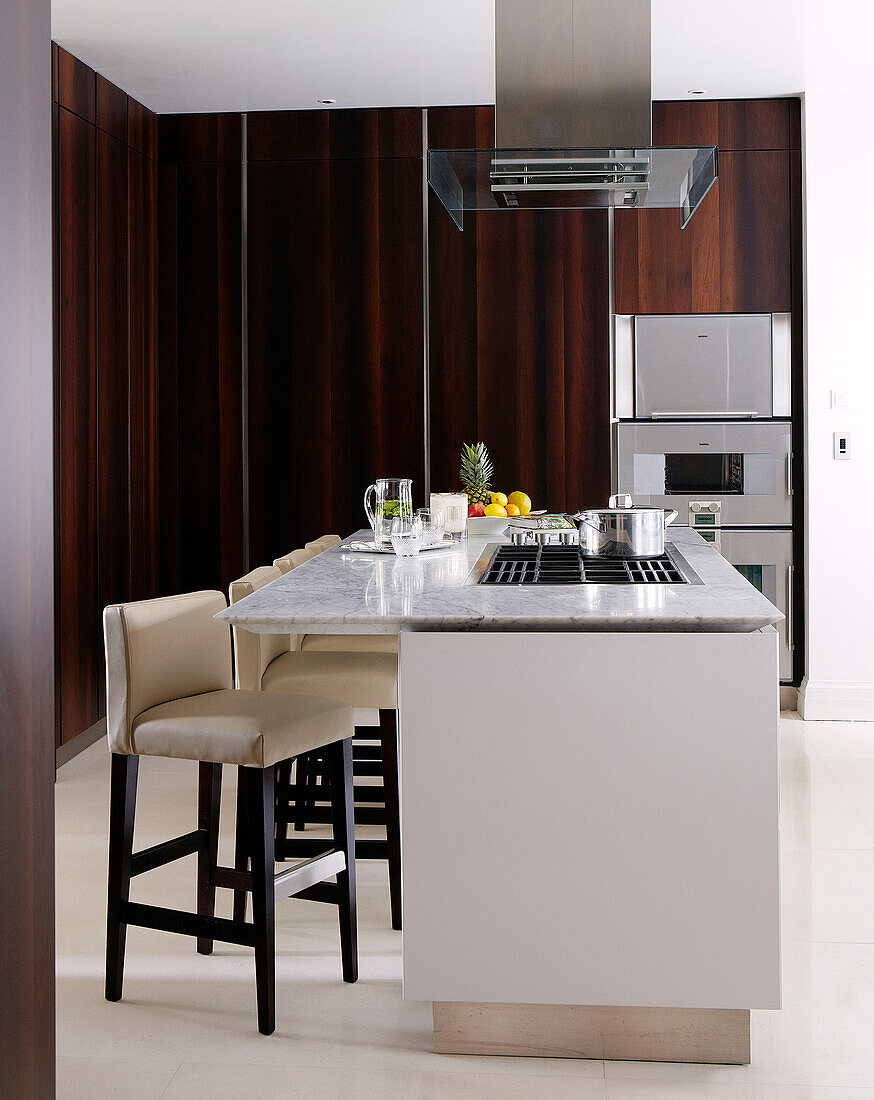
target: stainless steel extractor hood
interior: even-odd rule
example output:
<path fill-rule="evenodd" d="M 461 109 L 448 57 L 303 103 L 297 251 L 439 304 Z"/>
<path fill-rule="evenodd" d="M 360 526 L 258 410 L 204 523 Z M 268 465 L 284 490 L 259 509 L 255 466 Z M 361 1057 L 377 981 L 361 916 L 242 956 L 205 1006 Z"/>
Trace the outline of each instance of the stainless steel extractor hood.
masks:
<path fill-rule="evenodd" d="M 461 229 L 465 210 L 633 208 L 678 208 L 684 228 L 717 177 L 717 147 L 651 147 L 651 0 L 496 0 L 496 140 L 494 149 L 428 150 L 428 181 Z"/>

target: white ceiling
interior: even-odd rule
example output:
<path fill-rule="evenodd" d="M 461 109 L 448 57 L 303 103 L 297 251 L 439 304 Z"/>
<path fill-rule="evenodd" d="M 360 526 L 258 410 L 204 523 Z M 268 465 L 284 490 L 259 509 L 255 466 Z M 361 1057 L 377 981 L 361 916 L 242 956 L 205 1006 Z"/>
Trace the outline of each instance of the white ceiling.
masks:
<path fill-rule="evenodd" d="M 482 103 L 494 101 L 494 0 L 135 0 L 53 0 L 53 39 L 158 113 L 317 108 L 319 98 L 333 98 L 339 107 Z M 804 55 L 798 0 L 653 0 L 653 98 L 687 98 L 690 88 L 706 88 L 708 98 L 791 94 L 803 90 Z"/>

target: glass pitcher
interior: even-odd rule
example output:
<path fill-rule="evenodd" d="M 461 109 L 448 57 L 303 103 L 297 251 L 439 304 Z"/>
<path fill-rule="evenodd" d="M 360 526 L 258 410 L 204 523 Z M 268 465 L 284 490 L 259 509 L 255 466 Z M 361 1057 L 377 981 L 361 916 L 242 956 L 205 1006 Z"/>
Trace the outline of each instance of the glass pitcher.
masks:
<path fill-rule="evenodd" d="M 387 478 L 378 480 L 367 488 L 364 495 L 364 508 L 374 533 L 374 542 L 382 549 L 392 549 L 390 533 L 392 520 L 399 517 L 412 517 L 412 479 Z M 375 498 L 374 506 L 371 506 L 371 492 Z"/>

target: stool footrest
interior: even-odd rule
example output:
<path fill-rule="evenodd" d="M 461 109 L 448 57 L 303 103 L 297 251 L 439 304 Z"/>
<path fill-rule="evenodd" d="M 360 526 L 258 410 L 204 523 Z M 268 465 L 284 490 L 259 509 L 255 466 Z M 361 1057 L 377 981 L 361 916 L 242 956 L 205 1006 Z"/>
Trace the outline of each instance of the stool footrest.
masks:
<path fill-rule="evenodd" d="M 120 906 L 120 922 L 125 924 L 192 936 L 218 940 L 243 946 L 254 947 L 256 939 L 254 924 L 235 921 L 228 919 L 195 914 L 184 911 L 125 901 Z"/>
<path fill-rule="evenodd" d="M 136 876 L 147 872 L 186 856 L 205 849 L 210 835 L 206 829 L 198 829 L 189 833 L 152 846 L 131 855 L 131 876 Z"/>
<path fill-rule="evenodd" d="M 297 866 L 276 874 L 274 881 L 275 900 L 300 894 L 303 890 L 322 882 L 327 878 L 346 870 L 346 857 L 342 851 L 332 850 L 316 856 Z"/>

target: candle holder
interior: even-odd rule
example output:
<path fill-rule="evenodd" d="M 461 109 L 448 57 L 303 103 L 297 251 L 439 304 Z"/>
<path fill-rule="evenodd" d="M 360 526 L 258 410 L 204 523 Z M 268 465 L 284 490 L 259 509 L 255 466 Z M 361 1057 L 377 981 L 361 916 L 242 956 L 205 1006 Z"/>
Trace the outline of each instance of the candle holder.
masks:
<path fill-rule="evenodd" d="M 430 493 L 430 509 L 432 513 L 441 513 L 444 518 L 444 527 L 446 534 L 452 541 L 461 542 L 465 540 L 467 536 L 468 497 L 466 493 L 454 492 L 456 493 Z"/>

